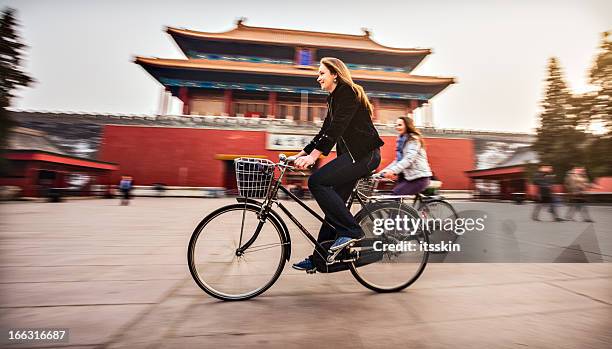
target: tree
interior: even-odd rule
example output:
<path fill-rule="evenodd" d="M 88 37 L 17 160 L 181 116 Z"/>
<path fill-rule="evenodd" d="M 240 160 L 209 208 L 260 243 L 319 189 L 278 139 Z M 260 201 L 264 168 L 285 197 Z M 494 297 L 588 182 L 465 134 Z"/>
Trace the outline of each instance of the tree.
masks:
<path fill-rule="evenodd" d="M 590 72 L 590 81 L 597 89 L 591 100 L 589 112 L 594 122 L 603 128 L 594 134 L 587 153 L 587 164 L 590 173 L 594 176 L 612 176 L 612 163 L 609 158 L 612 154 L 612 43 L 609 31 L 602 34 L 602 40 L 599 51 Z"/>
<path fill-rule="evenodd" d="M 538 154 L 541 162 L 552 165 L 559 182 L 563 179 L 566 172 L 575 165 L 583 165 L 584 145 L 587 137 L 584 131 L 583 108 L 574 106 L 578 99 L 572 95 L 565 81 L 557 59 L 553 57 L 549 60 L 545 94 L 542 104 L 543 111 L 540 115 L 540 125 L 537 131 L 537 136 L 534 148 Z"/>
<path fill-rule="evenodd" d="M 30 85 L 34 80 L 21 70 L 20 65 L 25 45 L 19 42 L 19 37 L 16 32 L 16 27 L 15 10 L 8 8 L 3 11 L 0 18 L 0 151 L 4 151 L 10 128 L 14 126 L 14 122 L 10 118 L 7 108 L 10 106 L 11 98 L 14 97 L 13 92 L 17 87 Z M 0 173 L 4 168 L 4 164 L 0 164 Z M 0 161 L 3 161 L 4 157 L 0 157 Z"/>
<path fill-rule="evenodd" d="M 594 119 L 603 123 L 605 127 L 605 137 L 612 137 L 612 43 L 609 32 L 604 32 L 602 36 L 602 41 L 600 45 L 600 51 L 596 57 L 595 61 L 590 73 L 590 80 L 591 84 L 597 87 L 597 94 L 593 102 L 591 113 Z"/>

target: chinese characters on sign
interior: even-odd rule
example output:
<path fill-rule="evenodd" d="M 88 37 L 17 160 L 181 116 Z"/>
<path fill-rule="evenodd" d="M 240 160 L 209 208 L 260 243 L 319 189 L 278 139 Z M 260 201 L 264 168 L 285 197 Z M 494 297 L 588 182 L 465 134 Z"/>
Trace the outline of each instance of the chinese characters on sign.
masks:
<path fill-rule="evenodd" d="M 302 150 L 312 139 L 314 135 L 307 135 L 285 134 L 279 134 L 267 133 L 267 143 L 266 148 L 270 150 Z"/>

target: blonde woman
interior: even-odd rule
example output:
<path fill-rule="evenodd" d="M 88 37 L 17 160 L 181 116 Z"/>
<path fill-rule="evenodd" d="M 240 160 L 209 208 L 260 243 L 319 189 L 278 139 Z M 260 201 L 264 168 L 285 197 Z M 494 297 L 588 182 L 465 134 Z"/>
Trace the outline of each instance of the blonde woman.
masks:
<path fill-rule="evenodd" d="M 302 151 L 293 157 L 296 168 L 304 169 L 314 164 L 321 155 L 328 155 L 335 144 L 337 148 L 337 157 L 314 172 L 310 177 L 308 183 L 309 189 L 324 213 L 326 222 L 330 223 L 336 230 L 323 223 L 317 241 L 335 240 L 329 250 L 336 251 L 364 237 L 364 233 L 345 204 L 358 179 L 371 173 L 380 163 L 380 147 L 384 144 L 372 122 L 372 107 L 364 90 L 361 86 L 353 82 L 350 71 L 342 61 L 336 58 L 327 57 L 320 60 L 317 81 L 323 90 L 328 91 L 328 112 L 320 131 Z M 310 256 L 292 266 L 299 270 L 311 270 L 315 268 Z"/>

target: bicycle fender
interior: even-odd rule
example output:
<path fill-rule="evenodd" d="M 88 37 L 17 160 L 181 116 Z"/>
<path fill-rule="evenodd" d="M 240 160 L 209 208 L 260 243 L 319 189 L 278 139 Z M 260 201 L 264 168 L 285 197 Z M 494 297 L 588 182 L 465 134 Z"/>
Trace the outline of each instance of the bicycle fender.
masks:
<path fill-rule="evenodd" d="M 284 238 L 287 243 L 285 246 L 286 254 L 286 260 L 289 261 L 291 253 L 291 240 L 287 225 L 285 223 L 277 212 L 270 208 L 270 213 L 271 217 L 275 222 L 280 227 Z M 244 203 L 245 201 L 249 204 L 255 205 L 261 207 L 263 203 L 259 201 L 253 199 L 241 197 L 237 197 L 236 200 L 240 203 Z"/>

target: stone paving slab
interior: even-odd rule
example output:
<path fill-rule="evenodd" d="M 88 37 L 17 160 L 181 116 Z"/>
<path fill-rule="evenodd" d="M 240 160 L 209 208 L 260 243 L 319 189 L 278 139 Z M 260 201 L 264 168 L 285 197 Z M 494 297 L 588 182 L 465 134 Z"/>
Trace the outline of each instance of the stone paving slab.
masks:
<path fill-rule="evenodd" d="M 70 329 L 70 343 L 65 344 L 57 343 L 54 347 L 69 345 L 94 346 L 103 344 L 112 339 L 115 334 L 119 333 L 143 312 L 147 309 L 148 305 L 128 304 L 118 305 L 76 306 L 68 306 L 2 309 L 2 314 L 0 322 L 0 328 L 6 328 L 10 327 L 17 328 L 37 328 L 54 327 Z M 5 341 L 1 343 L 6 347 L 48 347 L 50 343 L 46 343 L 8 346 Z"/>
<path fill-rule="evenodd" d="M 516 316 L 420 324 L 404 327 L 387 327 L 379 326 L 369 331 L 359 332 L 359 342 L 363 348 L 387 348 L 391 347 L 414 348 L 565 348 L 569 349 L 578 348 L 607 348 L 612 341 L 612 335 L 609 330 L 609 319 L 612 315 L 611 308 L 596 308 L 578 311 L 541 313 L 533 313 Z M 346 342 L 340 347 L 348 347 Z"/>
<path fill-rule="evenodd" d="M 609 277 L 605 278 L 590 279 L 564 280 L 547 282 L 548 284 L 557 286 L 574 293 L 591 298 L 592 299 L 612 306 L 612 281 Z"/>
<path fill-rule="evenodd" d="M 175 283 L 170 280 L 154 280 L 150 281 L 94 281 L 39 283 L 26 283 L 4 284 L 0 285 L 0 307 L 6 308 L 15 307 L 30 307 L 76 305 L 117 304 L 137 304 L 156 303 Z"/>

